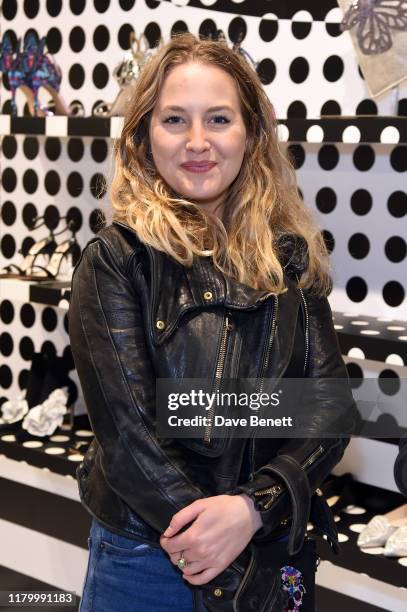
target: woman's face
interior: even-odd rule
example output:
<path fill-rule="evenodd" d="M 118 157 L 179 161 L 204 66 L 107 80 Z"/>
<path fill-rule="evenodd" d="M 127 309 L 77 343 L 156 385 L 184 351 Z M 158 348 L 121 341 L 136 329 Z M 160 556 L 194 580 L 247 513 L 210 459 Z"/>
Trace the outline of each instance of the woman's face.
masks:
<path fill-rule="evenodd" d="M 242 163 L 246 144 L 246 131 L 240 108 L 237 87 L 232 77 L 220 68 L 195 62 L 175 66 L 168 74 L 164 82 L 157 102 L 152 113 L 149 133 L 153 158 L 157 171 L 175 192 L 213 212 L 216 206 L 223 203 L 228 188 L 238 174 Z M 221 215 L 221 206 L 216 214 Z"/>

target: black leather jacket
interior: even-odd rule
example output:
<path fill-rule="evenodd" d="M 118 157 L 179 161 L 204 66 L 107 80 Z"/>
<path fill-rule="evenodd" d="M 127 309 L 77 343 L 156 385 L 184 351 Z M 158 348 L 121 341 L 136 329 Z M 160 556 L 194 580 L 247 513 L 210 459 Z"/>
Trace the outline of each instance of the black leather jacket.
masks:
<path fill-rule="evenodd" d="M 181 266 L 165 254 L 142 243 L 134 230 L 115 220 L 87 243 L 74 270 L 69 315 L 69 330 L 72 352 L 95 438 L 77 472 L 81 499 L 91 514 L 113 531 L 158 545 L 160 535 L 167 527 L 174 513 L 200 498 L 228 492 L 248 492 L 283 483 L 281 493 L 269 508 L 262 511 L 263 527 L 253 536 L 259 539 L 291 530 L 291 548 L 298 550 L 305 535 L 310 500 L 319 486 L 341 458 L 348 442 L 348 438 L 303 438 L 293 439 L 231 438 L 226 445 L 224 440 L 213 438 L 209 444 L 199 439 L 157 439 L 155 432 L 155 377 L 174 378 L 214 378 L 216 374 L 229 378 L 330 377 L 347 378 L 327 298 L 318 298 L 298 288 L 294 273 L 299 269 L 295 251 L 289 255 L 285 268 L 288 291 L 278 296 L 251 288 L 219 273 L 208 258 L 197 258 L 191 269 Z M 315 404 L 315 424 L 322 429 L 341 401 L 354 406 L 350 388 L 344 390 L 343 398 L 330 397 L 323 386 Z M 293 516 L 292 497 L 296 490 L 296 478 L 306 470 L 306 487 L 298 480 L 305 516 Z M 278 476 L 284 461 L 288 471 L 288 482 Z"/>

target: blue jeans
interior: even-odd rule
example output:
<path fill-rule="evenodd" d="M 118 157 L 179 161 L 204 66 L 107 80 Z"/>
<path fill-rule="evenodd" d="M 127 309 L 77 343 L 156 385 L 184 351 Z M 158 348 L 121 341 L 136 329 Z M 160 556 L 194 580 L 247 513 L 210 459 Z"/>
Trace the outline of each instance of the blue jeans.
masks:
<path fill-rule="evenodd" d="M 193 612 L 192 592 L 182 577 L 182 572 L 175 566 L 162 548 L 156 548 L 148 544 L 113 533 L 93 518 L 88 540 L 89 552 L 88 564 L 79 612 L 167 612 L 172 609 L 181 612 Z"/>

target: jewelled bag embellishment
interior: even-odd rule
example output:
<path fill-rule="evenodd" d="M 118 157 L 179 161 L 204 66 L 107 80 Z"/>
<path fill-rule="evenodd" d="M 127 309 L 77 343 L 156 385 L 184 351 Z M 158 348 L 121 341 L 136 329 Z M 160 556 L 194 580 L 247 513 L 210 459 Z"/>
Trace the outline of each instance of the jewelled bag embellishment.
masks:
<path fill-rule="evenodd" d="M 280 568 L 282 585 L 283 590 L 287 592 L 288 596 L 288 606 L 284 612 L 298 612 L 302 604 L 303 597 L 306 592 L 305 585 L 304 587 L 302 573 L 294 567 L 287 565 Z"/>
<path fill-rule="evenodd" d="M 350 5 L 344 16 L 340 26 L 342 31 L 351 29 L 356 27 L 356 37 L 360 48 L 363 54 L 368 55 L 373 55 L 382 53 L 390 49 L 393 44 L 391 30 L 407 31 L 407 0 L 353 0 Z"/>

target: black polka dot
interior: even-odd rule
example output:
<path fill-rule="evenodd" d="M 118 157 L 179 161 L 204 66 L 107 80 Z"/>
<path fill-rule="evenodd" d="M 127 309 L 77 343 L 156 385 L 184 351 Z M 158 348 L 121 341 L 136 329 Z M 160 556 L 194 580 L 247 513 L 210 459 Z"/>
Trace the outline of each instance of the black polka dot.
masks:
<path fill-rule="evenodd" d="M 22 358 L 27 361 L 31 360 L 34 352 L 35 350 L 33 342 L 30 337 L 26 336 L 22 337 L 19 343 L 19 351 Z"/>
<path fill-rule="evenodd" d="M 7 20 L 13 20 L 17 13 L 17 1 L 15 0 L 3 0 L 1 8 L 2 16 Z"/>
<path fill-rule="evenodd" d="M 46 5 L 47 10 L 48 14 L 52 17 L 54 17 L 58 16 L 61 11 L 62 7 L 62 0 L 47 0 Z"/>
<path fill-rule="evenodd" d="M 44 212 L 44 218 L 46 226 L 50 229 L 54 229 L 58 226 L 60 219 L 60 215 L 59 210 L 55 205 L 49 204 L 46 208 Z"/>
<path fill-rule="evenodd" d="M 106 180 L 103 174 L 99 173 L 95 173 L 90 180 L 90 190 L 92 194 L 95 198 L 100 199 L 105 195 L 106 189 Z"/>
<path fill-rule="evenodd" d="M 13 351 L 14 342 L 12 336 L 7 332 L 5 332 L 0 334 L 0 353 L 2 353 L 5 357 L 9 357 Z"/>
<path fill-rule="evenodd" d="M 321 168 L 325 170 L 331 170 L 335 168 L 339 161 L 339 152 L 336 146 L 332 145 L 324 145 L 319 149 L 318 156 L 318 162 Z"/>
<path fill-rule="evenodd" d="M 60 178 L 58 173 L 54 170 L 49 170 L 45 176 L 44 183 L 45 189 L 49 195 L 55 195 L 59 192 L 61 184 Z"/>
<path fill-rule="evenodd" d="M 89 225 L 91 229 L 94 233 L 96 233 L 102 229 L 106 225 L 106 221 L 105 216 L 102 210 L 100 209 L 94 209 L 90 215 L 89 216 Z"/>
<path fill-rule="evenodd" d="M 393 150 L 390 157 L 390 161 L 392 168 L 398 172 L 407 172 L 407 146 L 396 146 Z"/>
<path fill-rule="evenodd" d="M 85 73 L 83 68 L 81 64 L 73 64 L 70 69 L 68 77 L 70 85 L 74 89 L 79 89 L 83 85 L 85 77 Z"/>
<path fill-rule="evenodd" d="M 247 33 L 247 26 L 246 22 L 242 17 L 238 16 L 238 17 L 233 18 L 228 27 L 228 37 L 232 43 L 239 43 L 239 42 L 243 43 L 246 37 Z"/>
<path fill-rule="evenodd" d="M 5 135 L 1 141 L 2 151 L 4 155 L 7 159 L 11 159 L 16 155 L 17 151 L 17 142 L 15 136 Z"/>
<path fill-rule="evenodd" d="M 402 116 L 407 116 L 407 98 L 403 98 L 399 100 L 398 105 L 398 110 L 397 115 Z"/>
<path fill-rule="evenodd" d="M 37 15 L 39 11 L 39 0 L 24 0 L 24 11 L 25 15 L 29 18 L 35 18 Z"/>
<path fill-rule="evenodd" d="M 23 143 L 23 151 L 26 158 L 30 160 L 35 159 L 37 156 L 39 152 L 39 143 L 37 138 L 35 137 L 25 137 Z"/>
<path fill-rule="evenodd" d="M 2 205 L 0 211 L 1 209 L 1 218 L 4 224 L 9 226 L 15 223 L 17 216 L 16 207 L 13 202 L 9 201 L 5 201 Z"/>
<path fill-rule="evenodd" d="M 360 145 L 354 150 L 353 157 L 353 162 L 356 168 L 361 171 L 366 171 L 371 169 L 374 164 L 375 160 L 375 152 L 373 148 L 369 145 Z"/>
<path fill-rule="evenodd" d="M 29 228 L 33 226 L 34 222 L 38 215 L 38 212 L 36 207 L 32 203 L 28 203 L 24 205 L 22 213 L 22 217 L 23 221 L 27 228 Z"/>
<path fill-rule="evenodd" d="M 81 174 L 77 172 L 72 172 L 68 175 L 67 182 L 67 191 L 72 197 L 76 197 L 80 196 L 83 190 L 83 180 Z"/>
<path fill-rule="evenodd" d="M 24 190 L 28 193 L 33 193 L 37 191 L 38 185 L 38 177 L 36 172 L 30 168 L 24 172 L 23 177 L 23 184 Z"/>
<path fill-rule="evenodd" d="M 393 369 L 387 368 L 380 372 L 378 379 L 378 384 L 380 389 L 382 393 L 388 396 L 392 396 L 397 394 L 400 390 L 400 379 L 397 373 Z M 387 416 L 388 417 L 391 415 L 386 415 L 382 414 L 379 418 Z"/>
<path fill-rule="evenodd" d="M 61 152 L 61 142 L 59 138 L 55 137 L 48 137 L 45 141 L 45 145 L 44 147 L 46 155 L 49 160 L 53 161 L 57 160 L 60 156 Z"/>
<path fill-rule="evenodd" d="M 14 307 L 12 303 L 7 299 L 3 299 L 0 303 L 0 317 L 1 321 L 5 324 L 9 324 L 13 321 L 14 317 Z"/>
<path fill-rule="evenodd" d="M 293 20 L 291 24 L 292 33 L 295 38 L 301 40 L 305 38 L 310 34 L 312 27 L 312 22 L 298 21 Z"/>
<path fill-rule="evenodd" d="M 12 373 L 9 367 L 5 365 L 4 365 L 0 367 L 0 379 L 2 382 L 2 387 L 3 389 L 7 389 L 11 387 L 13 378 Z"/>
<path fill-rule="evenodd" d="M 387 203 L 388 209 L 391 215 L 397 218 L 401 218 L 407 214 L 407 193 L 403 191 L 395 191 L 390 195 Z"/>
<path fill-rule="evenodd" d="M 119 0 L 119 4 L 122 9 L 122 10 L 127 11 L 131 10 L 133 7 L 135 3 L 135 0 Z"/>
<path fill-rule="evenodd" d="M 91 146 L 91 155 L 94 161 L 99 162 L 104 162 L 108 154 L 108 145 L 105 139 L 93 139 Z"/>
<path fill-rule="evenodd" d="M 85 7 L 85 4 L 86 0 L 70 0 L 70 6 L 71 12 L 75 15 L 80 15 L 83 11 Z"/>
<path fill-rule="evenodd" d="M 148 8 L 153 9 L 158 8 L 158 6 L 161 6 L 161 0 L 145 0 L 145 3 Z"/>
<path fill-rule="evenodd" d="M 330 115 L 341 115 L 341 108 L 338 102 L 334 100 L 327 100 L 321 108 L 320 114 L 321 116 Z"/>
<path fill-rule="evenodd" d="M 180 34 L 188 32 L 188 28 L 187 24 L 183 21 L 181 20 L 177 20 L 172 26 L 170 32 L 170 36 L 172 37 L 177 34 Z"/>
<path fill-rule="evenodd" d="M 7 166 L 2 173 L 2 178 L 1 180 L 2 186 L 5 191 L 9 193 L 13 191 L 16 187 L 17 183 L 17 177 L 16 173 L 13 168 L 8 168 Z"/>
<path fill-rule="evenodd" d="M 256 71 L 261 81 L 265 85 L 269 84 L 275 79 L 276 73 L 276 66 L 272 59 L 266 58 L 258 62 L 256 69 Z"/>
<path fill-rule="evenodd" d="M 69 157 L 72 161 L 77 162 L 81 160 L 84 154 L 84 144 L 82 138 L 69 138 L 67 145 L 67 152 Z"/>
<path fill-rule="evenodd" d="M 290 144 L 287 148 L 287 155 L 289 158 L 295 169 L 299 169 L 303 165 L 305 161 L 305 151 L 302 145 L 296 144 Z"/>
<path fill-rule="evenodd" d="M 144 33 L 148 41 L 150 47 L 153 48 L 157 47 L 159 44 L 161 35 L 162 35 L 161 29 L 158 23 L 154 22 L 149 22 L 146 26 Z"/>
<path fill-rule="evenodd" d="M 43 310 L 41 319 L 43 327 L 46 331 L 50 332 L 55 330 L 57 326 L 58 320 L 54 309 L 50 307 L 47 307 Z"/>
<path fill-rule="evenodd" d="M 364 300 L 367 294 L 368 288 L 366 283 L 364 279 L 360 277 L 354 277 L 350 278 L 346 285 L 346 292 L 350 300 L 354 302 L 360 302 Z"/>
<path fill-rule="evenodd" d="M 96 11 L 100 12 L 98 13 L 103 13 L 109 8 L 110 0 L 94 0 L 94 4 Z"/>
<path fill-rule="evenodd" d="M 362 233 L 354 233 L 350 238 L 348 242 L 348 249 L 351 256 L 356 259 L 361 259 L 367 256 L 370 249 L 370 245 L 368 237 Z"/>
<path fill-rule="evenodd" d="M 84 48 L 86 39 L 85 33 L 82 27 L 76 25 L 71 31 L 69 35 L 69 43 L 70 47 L 74 52 L 79 53 Z"/>
<path fill-rule="evenodd" d="M 332 188 L 328 187 L 324 187 L 319 190 L 316 196 L 316 205 L 319 211 L 325 214 L 332 212 L 335 208 L 337 203 L 337 197 L 335 192 Z"/>
<path fill-rule="evenodd" d="M 377 115 L 378 113 L 377 105 L 376 104 L 373 100 L 369 99 L 363 99 L 358 105 L 356 109 L 356 115 Z"/>
<path fill-rule="evenodd" d="M 291 103 L 287 109 L 287 118 L 304 118 L 304 120 L 307 116 L 307 109 L 305 105 L 302 101 L 296 100 Z"/>
<path fill-rule="evenodd" d="M 333 234 L 328 230 L 324 229 L 323 231 L 322 229 L 322 236 L 329 254 L 330 253 L 334 250 L 335 244 L 335 240 Z"/>
<path fill-rule="evenodd" d="M 107 47 L 109 45 L 110 37 L 109 31 L 107 27 L 103 25 L 99 25 L 95 30 L 93 36 L 93 43 L 95 48 L 99 51 L 104 51 Z"/>
<path fill-rule="evenodd" d="M 363 379 L 363 371 L 359 364 L 357 364 L 353 362 L 350 362 L 346 363 L 347 373 L 348 371 L 349 378 L 354 379 Z"/>
<path fill-rule="evenodd" d="M 205 19 L 201 24 L 198 31 L 199 35 L 199 36 L 202 40 L 204 38 L 215 39 L 215 38 L 217 31 L 217 26 L 215 22 L 211 19 Z"/>
<path fill-rule="evenodd" d="M 367 190 L 363 189 L 359 189 L 354 192 L 351 197 L 351 208 L 354 213 L 358 215 L 365 215 L 371 210 L 372 206 L 372 196 Z"/>
<path fill-rule="evenodd" d="M 406 240 L 399 236 L 392 236 L 386 241 L 385 248 L 385 253 L 387 257 L 391 262 L 398 263 L 404 260 L 406 256 Z"/>
<path fill-rule="evenodd" d="M 295 83 L 301 83 L 305 81 L 308 76 L 309 72 L 309 64 L 307 60 L 303 57 L 296 57 L 291 63 L 289 68 L 289 72 L 291 80 Z"/>
<path fill-rule="evenodd" d="M 118 32 L 118 43 L 121 49 L 126 50 L 128 50 L 130 46 L 130 36 L 133 31 L 134 33 L 134 29 L 133 26 L 127 23 L 124 23 L 120 28 Z M 149 39 L 149 41 L 151 47 L 151 42 Z"/>
<path fill-rule="evenodd" d="M 104 88 L 106 86 L 109 79 L 109 72 L 107 66 L 103 63 L 98 63 L 94 68 L 92 74 L 92 79 L 95 86 L 100 89 Z"/>
<path fill-rule="evenodd" d="M 14 237 L 10 234 L 3 234 L 1 237 L 1 251 L 4 256 L 8 259 L 12 258 L 15 254 L 16 250 L 16 243 Z"/>
<path fill-rule="evenodd" d="M 35 241 L 33 237 L 31 236 L 27 236 L 23 239 L 21 247 L 21 252 L 25 255 L 23 256 L 27 255 L 30 249 L 34 243 Z"/>
<path fill-rule="evenodd" d="M 56 349 L 53 343 L 49 341 L 44 341 L 46 342 L 43 342 L 40 348 L 40 352 L 47 356 L 51 359 L 56 356 Z"/>
<path fill-rule="evenodd" d="M 279 30 L 279 24 L 277 19 L 266 18 L 262 18 L 259 25 L 259 35 L 261 39 L 265 42 L 269 42 L 276 38 Z"/>
<path fill-rule="evenodd" d="M 57 53 L 60 49 L 62 44 L 62 38 L 60 30 L 54 27 L 49 30 L 46 36 L 47 46 L 49 52 L 53 54 Z"/>
<path fill-rule="evenodd" d="M 334 82 L 340 79 L 342 75 L 344 70 L 344 66 L 343 61 L 339 56 L 333 55 L 326 59 L 323 66 L 323 73 L 326 80 L 330 82 Z"/>
<path fill-rule="evenodd" d="M 63 326 L 66 333 L 69 334 L 69 318 L 66 313 L 63 318 Z"/>
<path fill-rule="evenodd" d="M 20 312 L 20 320 L 22 324 L 25 328 L 30 328 L 34 325 L 36 317 L 35 314 L 35 309 L 30 303 L 26 303 L 21 306 Z"/>
<path fill-rule="evenodd" d="M 397 281 L 390 281 L 385 284 L 382 292 L 384 301 L 390 306 L 394 307 L 398 307 L 403 301 L 405 296 L 405 292 L 403 286 Z"/>
<path fill-rule="evenodd" d="M 337 37 L 341 35 L 342 34 L 342 30 L 340 28 L 340 24 L 337 22 L 330 22 L 326 21 L 325 24 L 326 30 L 328 35 L 333 37 Z"/>

